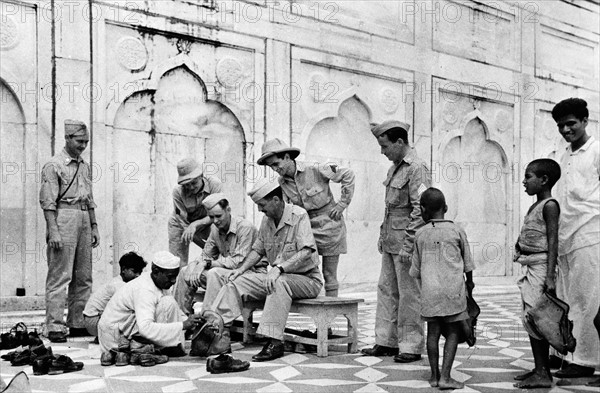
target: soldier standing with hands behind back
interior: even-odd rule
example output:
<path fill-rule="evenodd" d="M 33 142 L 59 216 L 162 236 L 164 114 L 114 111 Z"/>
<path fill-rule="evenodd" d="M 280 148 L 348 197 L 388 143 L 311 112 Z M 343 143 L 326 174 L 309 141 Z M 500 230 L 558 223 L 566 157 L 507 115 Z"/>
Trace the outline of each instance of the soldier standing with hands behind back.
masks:
<path fill-rule="evenodd" d="M 86 126 L 83 122 L 65 119 L 65 147 L 45 164 L 42 170 L 42 183 L 40 191 L 40 202 L 47 225 L 47 245 L 48 269 L 46 285 L 46 325 L 48 332 L 48 337 L 51 342 L 66 342 L 67 338 L 64 317 L 64 303 L 68 302 L 67 326 L 69 327 L 69 337 L 89 336 L 84 324 L 83 311 L 90 296 L 92 287 L 92 247 L 97 247 L 100 241 L 92 192 L 91 167 L 81 156 L 89 141 L 89 134 Z"/>

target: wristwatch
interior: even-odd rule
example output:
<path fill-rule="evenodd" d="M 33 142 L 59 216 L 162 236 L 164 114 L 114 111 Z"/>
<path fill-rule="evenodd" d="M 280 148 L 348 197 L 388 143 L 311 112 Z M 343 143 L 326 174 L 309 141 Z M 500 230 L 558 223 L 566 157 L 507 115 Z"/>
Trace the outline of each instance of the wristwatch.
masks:
<path fill-rule="evenodd" d="M 278 264 L 279 265 L 274 266 L 279 269 L 281 274 L 285 273 L 284 268 L 283 269 L 282 265 Z"/>

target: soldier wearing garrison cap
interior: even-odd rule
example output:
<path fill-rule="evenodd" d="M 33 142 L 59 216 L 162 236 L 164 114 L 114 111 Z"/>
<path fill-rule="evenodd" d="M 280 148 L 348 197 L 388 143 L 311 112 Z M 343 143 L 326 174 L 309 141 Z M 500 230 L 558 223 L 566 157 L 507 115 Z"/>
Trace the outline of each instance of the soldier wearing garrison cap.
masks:
<path fill-rule="evenodd" d="M 270 338 L 260 353 L 252 357 L 254 361 L 268 361 L 284 355 L 283 333 L 293 299 L 316 297 L 322 288 L 322 280 L 318 265 L 317 247 L 311 229 L 308 215 L 303 208 L 284 202 L 281 188 L 277 182 L 261 179 L 248 194 L 257 206 L 259 211 L 265 214 L 260 226 L 257 239 L 253 244 L 251 252 L 244 260 L 241 266 L 231 272 L 227 279 L 222 281 L 222 286 L 209 309 L 222 315 L 225 326 L 230 326 L 234 319 L 241 315 L 241 305 L 245 299 L 266 300 L 257 333 Z M 265 257 L 271 267 L 269 272 L 251 270 Z"/>
<path fill-rule="evenodd" d="M 202 202 L 207 211 L 208 216 L 212 221 L 209 235 L 203 250 L 202 259 L 191 261 L 189 265 L 182 269 L 183 280 L 178 280 L 174 295 L 183 311 L 189 314 L 193 314 L 193 297 L 199 287 L 206 289 L 204 300 L 202 304 L 204 309 L 208 309 L 218 292 L 225 277 L 234 269 L 238 268 L 244 259 L 250 252 L 257 235 L 257 230 L 251 222 L 243 218 L 232 215 L 228 197 L 222 193 L 209 194 Z M 253 267 L 254 271 L 266 272 L 266 262 Z"/>
<path fill-rule="evenodd" d="M 91 166 L 81 156 L 89 141 L 89 133 L 84 122 L 73 120 L 64 120 L 65 147 L 45 164 L 42 169 L 42 182 L 39 199 L 47 225 L 47 244 L 48 270 L 46 284 L 46 324 L 50 341 L 55 342 L 66 342 L 67 336 L 66 331 L 68 326 L 70 337 L 88 335 L 83 318 L 83 310 L 90 296 L 92 287 L 92 247 L 99 246 L 100 238 L 95 213 L 95 205 L 92 190 Z M 69 304 L 66 325 L 64 319 L 64 304 Z"/>
<path fill-rule="evenodd" d="M 337 278 L 337 270 L 340 254 L 347 253 L 346 234 L 346 228 L 342 212 L 349 206 L 353 196 L 355 184 L 355 175 L 351 169 L 328 163 L 310 164 L 295 160 L 301 151 L 297 148 L 290 147 L 280 139 L 273 139 L 264 143 L 261 157 L 256 161 L 260 165 L 267 165 L 280 175 L 279 182 L 287 202 L 292 203 L 305 209 L 309 216 L 314 237 L 317 244 L 318 254 L 322 256 L 326 296 L 337 296 L 339 285 Z M 330 182 L 341 183 L 341 199 L 336 202 L 331 191 Z"/>
<path fill-rule="evenodd" d="M 381 152 L 393 163 L 383 184 L 386 188 L 385 199 L 385 214 L 377 247 L 382 255 L 381 272 L 378 285 L 375 330 L 375 346 L 371 348 L 363 348 L 362 353 L 372 356 L 394 356 L 396 362 L 404 363 L 420 360 L 424 345 L 423 323 L 420 317 L 420 286 L 418 281 L 409 275 L 415 233 L 424 223 L 421 217 L 420 204 L 420 195 L 431 186 L 431 175 L 425 163 L 408 144 L 409 125 L 399 121 L 392 120 L 372 125 L 372 132 L 381 148 Z"/>

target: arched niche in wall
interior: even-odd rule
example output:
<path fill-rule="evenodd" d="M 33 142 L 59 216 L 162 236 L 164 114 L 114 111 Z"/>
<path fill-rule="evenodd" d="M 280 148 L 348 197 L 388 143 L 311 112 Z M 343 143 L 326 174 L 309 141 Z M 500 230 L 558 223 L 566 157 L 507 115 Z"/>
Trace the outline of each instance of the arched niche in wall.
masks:
<path fill-rule="evenodd" d="M 466 230 L 471 245 L 471 249 L 477 268 L 477 275 L 494 276 L 502 276 L 506 274 L 506 260 L 508 256 L 507 241 L 510 219 L 508 213 L 508 198 L 509 164 L 504 149 L 496 142 L 490 139 L 487 122 L 475 113 L 467 118 L 460 129 L 451 130 L 440 147 L 441 156 L 440 168 L 435 168 L 434 176 L 445 195 L 448 208 L 446 218 L 454 221 Z"/>
<path fill-rule="evenodd" d="M 26 121 L 22 106 L 17 96 L 4 80 L 0 78 L 0 93 L 3 101 L 0 107 L 0 146 L 3 178 L 0 193 L 1 202 L 0 221 L 0 238 L 2 242 L 2 251 L 1 272 L 2 282 L 0 296 L 15 296 L 15 288 L 20 287 L 24 288 L 34 284 L 26 281 L 27 273 L 22 251 L 26 243 L 26 234 L 25 219 L 27 206 L 25 196 L 27 182 L 24 181 L 24 172 L 26 161 Z M 42 170 L 38 166 L 37 170 Z"/>
<path fill-rule="evenodd" d="M 341 282 L 346 279 L 352 282 L 359 282 L 364 270 L 372 269 L 380 258 L 376 250 L 377 239 L 379 235 L 379 227 L 383 217 L 385 188 L 382 183 L 390 163 L 380 153 L 379 145 L 370 130 L 371 114 L 368 106 L 355 94 L 341 101 L 336 113 L 323 113 L 318 117 L 313 118 L 310 129 L 306 131 L 305 142 L 302 146 L 304 155 L 303 159 L 307 162 L 331 162 L 351 168 L 355 173 L 356 181 L 354 197 L 349 207 L 345 212 L 346 225 L 348 230 L 348 261 L 340 264 L 339 277 Z M 339 201 L 340 185 L 330 182 L 335 198 Z"/>
<path fill-rule="evenodd" d="M 128 249 L 156 250 L 167 247 L 167 220 L 173 210 L 172 191 L 177 184 L 177 173 L 176 164 L 181 158 L 192 157 L 203 165 L 205 175 L 218 177 L 224 184 L 224 192 L 229 196 L 234 215 L 244 215 L 245 185 L 243 180 L 245 157 L 245 139 L 242 127 L 236 116 L 222 103 L 206 99 L 205 83 L 185 63 L 166 70 L 154 83 L 139 84 L 141 89 L 130 95 L 117 109 L 114 117 L 113 156 L 113 176 L 118 176 L 115 180 L 113 211 L 115 215 L 114 228 L 115 243 L 119 243 L 119 247 L 115 247 L 115 254 Z"/>

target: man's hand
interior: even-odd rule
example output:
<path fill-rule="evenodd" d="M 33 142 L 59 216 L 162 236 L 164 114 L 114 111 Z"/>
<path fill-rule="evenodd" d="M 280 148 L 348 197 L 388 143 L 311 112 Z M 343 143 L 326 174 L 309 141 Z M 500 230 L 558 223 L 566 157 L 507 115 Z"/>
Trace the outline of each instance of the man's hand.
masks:
<path fill-rule="evenodd" d="M 402 263 L 410 263 L 411 259 L 411 254 L 404 250 L 402 248 L 399 253 L 400 261 Z"/>
<path fill-rule="evenodd" d="M 50 230 L 49 232 L 48 243 L 49 248 L 60 249 L 62 248 L 62 238 L 58 230 L 57 229 L 55 230 Z"/>
<path fill-rule="evenodd" d="M 230 272 L 228 278 L 227 276 L 227 281 L 229 282 L 233 282 L 235 279 L 241 275 L 242 275 L 242 272 L 240 270 L 236 269 L 234 269 L 234 270 Z"/>
<path fill-rule="evenodd" d="M 183 322 L 183 330 L 189 330 L 195 328 L 201 321 L 201 317 L 202 316 L 193 314 L 188 317 L 189 318 L 184 321 Z"/>
<path fill-rule="evenodd" d="M 198 224 L 195 222 L 189 225 L 184 231 L 181 238 L 184 243 L 190 243 L 193 239 L 196 232 L 198 228 Z"/>
<path fill-rule="evenodd" d="M 203 270 L 203 265 L 199 263 L 197 263 L 192 270 L 189 265 L 187 269 L 186 270 L 186 274 L 184 278 L 188 285 L 192 286 L 199 287 L 201 283 L 201 278 L 204 268 Z"/>
<path fill-rule="evenodd" d="M 271 294 L 275 292 L 275 283 L 281 274 L 281 271 L 277 268 L 275 267 L 270 269 L 267 275 L 265 282 L 265 287 L 268 294 Z"/>
<path fill-rule="evenodd" d="M 544 284 L 544 291 L 552 295 L 556 296 L 556 284 L 554 276 L 550 275 L 547 275 Z"/>
<path fill-rule="evenodd" d="M 474 282 L 472 281 L 466 281 L 466 287 L 469 297 L 473 298 L 472 297 L 472 292 L 475 286 Z"/>
<path fill-rule="evenodd" d="M 342 215 L 344 208 L 343 208 L 338 205 L 335 205 L 329 213 L 329 217 L 336 221 L 340 219 L 342 216 Z"/>
<path fill-rule="evenodd" d="M 97 228 L 97 225 L 93 225 L 92 228 L 91 232 L 92 242 L 92 247 L 94 248 L 100 245 L 100 237 L 99 232 Z"/>

